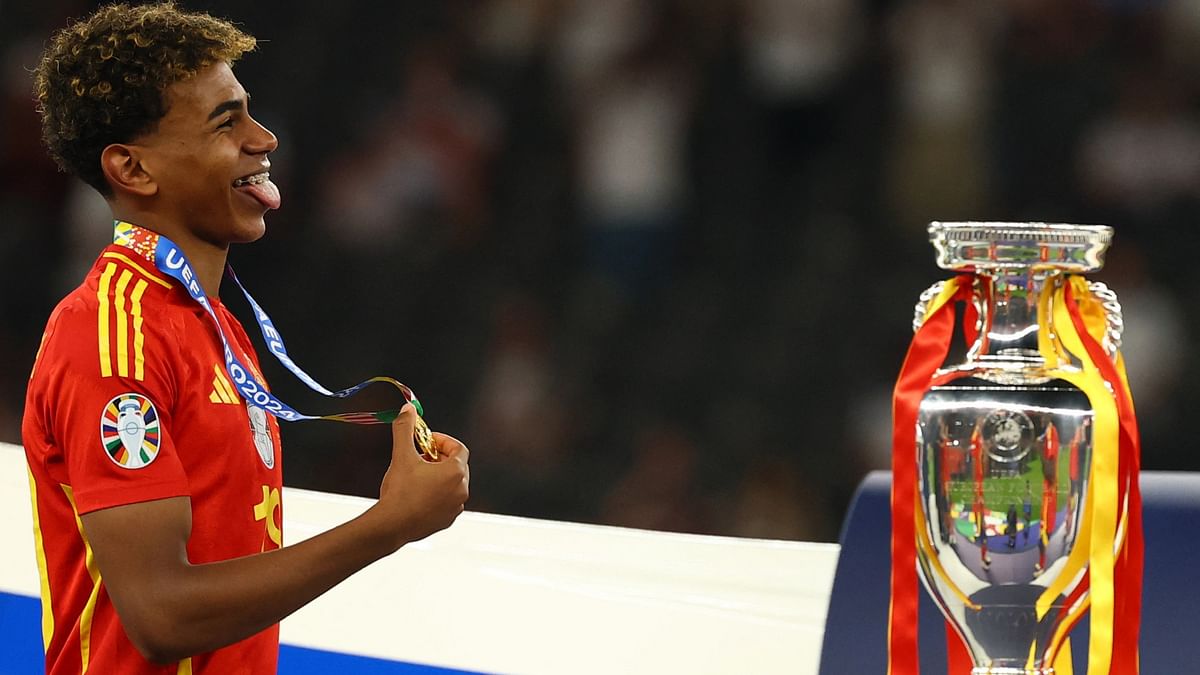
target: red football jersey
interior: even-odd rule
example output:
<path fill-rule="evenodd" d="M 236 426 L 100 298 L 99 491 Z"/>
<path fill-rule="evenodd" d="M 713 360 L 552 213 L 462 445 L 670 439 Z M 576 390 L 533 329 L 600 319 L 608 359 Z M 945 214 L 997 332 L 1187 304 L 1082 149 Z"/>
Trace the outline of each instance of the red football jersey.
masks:
<path fill-rule="evenodd" d="M 190 496 L 193 526 L 187 546 L 190 563 L 197 564 L 240 557 L 281 546 L 281 468 L 279 429 L 274 417 L 240 399 L 225 372 L 221 341 L 210 317 L 176 281 L 158 271 L 151 261 L 130 249 L 113 245 L 105 249 L 83 283 L 59 304 L 49 319 L 28 388 L 22 432 L 29 468 L 43 609 L 43 630 L 47 673 L 192 673 L 249 674 L 275 673 L 278 649 L 278 625 L 227 647 L 164 667 L 148 663 L 128 640 L 96 566 L 79 516 L 96 510 L 176 496 Z M 253 346 L 241 325 L 216 298 L 211 301 L 231 346 L 246 365 L 259 370 Z"/>

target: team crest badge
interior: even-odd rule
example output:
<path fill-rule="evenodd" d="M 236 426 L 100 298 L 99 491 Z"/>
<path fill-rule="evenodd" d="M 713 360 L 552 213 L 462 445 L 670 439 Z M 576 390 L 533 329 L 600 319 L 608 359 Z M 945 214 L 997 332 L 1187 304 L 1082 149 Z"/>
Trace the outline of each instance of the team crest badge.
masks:
<path fill-rule="evenodd" d="M 101 439 L 106 453 L 115 464 L 127 469 L 140 469 L 150 464 L 157 457 L 160 441 L 160 425 L 156 410 L 151 402 L 144 396 L 133 393 L 125 393 L 114 398 L 105 406 L 101 420 Z"/>
<path fill-rule="evenodd" d="M 267 419 L 267 413 L 260 407 L 247 403 L 247 406 L 254 443 L 260 458 L 268 469 L 273 469 L 275 464 L 273 443 Z"/>

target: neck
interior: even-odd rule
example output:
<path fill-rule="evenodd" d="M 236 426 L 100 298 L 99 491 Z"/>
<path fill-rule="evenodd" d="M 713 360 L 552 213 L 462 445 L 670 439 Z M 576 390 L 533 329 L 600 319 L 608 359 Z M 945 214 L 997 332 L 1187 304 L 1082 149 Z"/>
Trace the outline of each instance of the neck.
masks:
<path fill-rule="evenodd" d="M 175 236 L 160 232 L 176 243 L 186 254 L 206 295 L 211 298 L 219 297 L 220 284 L 223 277 L 227 259 L 228 247 L 216 247 L 210 243 L 195 239 L 188 241 L 181 241 Z"/>
<path fill-rule="evenodd" d="M 115 208 L 113 212 L 114 218 L 131 223 L 159 234 L 169 239 L 179 247 L 187 257 L 205 294 L 211 298 L 217 298 L 227 259 L 228 244 L 217 244 L 206 240 L 196 235 L 190 228 L 152 214 L 142 213 L 127 213 Z"/>

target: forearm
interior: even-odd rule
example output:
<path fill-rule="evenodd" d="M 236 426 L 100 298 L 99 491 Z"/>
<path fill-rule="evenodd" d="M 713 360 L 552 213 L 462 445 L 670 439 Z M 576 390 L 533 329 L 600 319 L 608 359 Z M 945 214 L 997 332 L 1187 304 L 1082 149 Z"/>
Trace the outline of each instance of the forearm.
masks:
<path fill-rule="evenodd" d="M 414 411 L 409 406 L 393 426 L 393 435 L 408 445 L 393 449 L 393 460 L 381 486 L 380 500 L 358 518 L 296 545 L 273 551 L 210 564 L 191 564 L 186 550 L 192 528 L 190 498 L 174 497 L 119 506 L 83 514 L 80 519 L 125 632 L 141 653 L 155 662 L 170 662 L 237 642 L 276 623 L 360 569 L 408 543 L 448 527 L 459 514 L 468 495 L 467 448 L 453 438 L 434 433 L 443 457 L 438 463 L 424 462 L 412 449 Z"/>
<path fill-rule="evenodd" d="M 358 518 L 303 542 L 277 550 L 220 562 L 196 565 L 186 564 L 157 588 L 149 589 L 133 611 L 140 614 L 124 622 L 140 627 L 134 641 L 148 657 L 157 662 L 168 662 L 221 647 L 248 637 L 276 623 L 357 571 L 395 550 L 395 546 L 375 523 L 375 514 L 369 511 Z"/>

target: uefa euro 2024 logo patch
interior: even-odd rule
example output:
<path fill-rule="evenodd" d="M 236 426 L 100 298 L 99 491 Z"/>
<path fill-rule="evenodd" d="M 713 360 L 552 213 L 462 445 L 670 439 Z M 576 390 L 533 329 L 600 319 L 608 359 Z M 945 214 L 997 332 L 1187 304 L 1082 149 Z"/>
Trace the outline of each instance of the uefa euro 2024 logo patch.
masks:
<path fill-rule="evenodd" d="M 159 419 L 153 404 L 144 396 L 134 393 L 125 393 L 115 397 L 105 406 L 100 423 L 102 443 L 107 454 L 114 463 L 126 469 L 138 469 L 148 465 L 157 457 L 160 441 Z"/>

